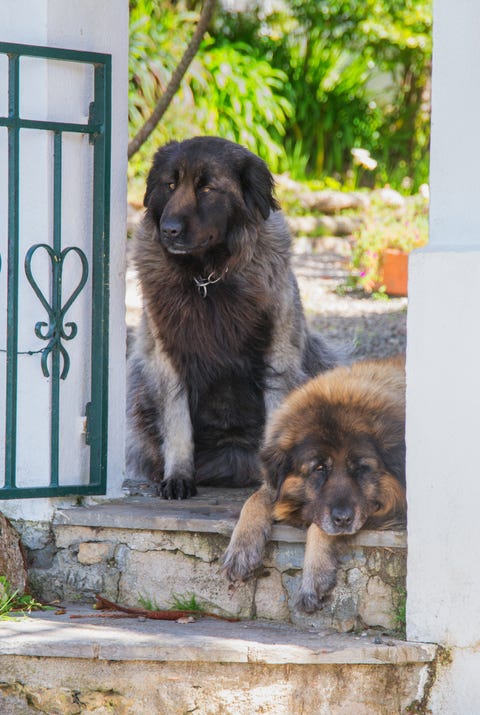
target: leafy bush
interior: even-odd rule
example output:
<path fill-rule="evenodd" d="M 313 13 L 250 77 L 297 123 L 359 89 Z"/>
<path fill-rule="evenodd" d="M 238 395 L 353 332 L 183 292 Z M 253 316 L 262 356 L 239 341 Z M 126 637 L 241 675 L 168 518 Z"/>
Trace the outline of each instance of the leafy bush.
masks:
<path fill-rule="evenodd" d="M 282 94 L 287 75 L 254 53 L 251 47 L 240 42 L 231 44 L 216 43 L 211 37 L 206 37 L 167 113 L 150 138 L 129 163 L 129 176 L 132 182 L 137 184 L 137 194 L 142 190 L 154 149 L 172 139 L 180 140 L 199 134 L 219 135 L 241 143 L 264 158 L 275 172 L 286 159 L 282 138 L 285 132 L 286 118 L 293 111 L 288 99 Z M 131 3 L 130 22 L 129 99 L 129 124 L 131 137 L 135 134 L 150 114 L 157 100 L 164 90 L 176 65 L 185 51 L 198 15 L 187 10 L 185 3 L 172 4 L 164 1 L 136 0 Z"/>
<path fill-rule="evenodd" d="M 345 178 L 351 170 L 351 149 L 357 146 L 367 149 L 379 164 L 376 173 L 367 176 L 367 183 L 389 183 L 415 192 L 428 178 L 429 102 L 431 43 L 431 0 L 289 0 L 280 7 L 272 3 L 268 14 L 261 3 L 249 10 L 249 21 L 245 20 L 244 13 L 237 13 L 221 23 L 221 28 L 232 40 L 239 39 L 261 50 L 273 66 L 281 68 L 289 76 L 285 92 L 295 110 L 286 127 L 287 168 L 297 178 L 312 175 L 332 174 Z"/>
<path fill-rule="evenodd" d="M 182 5 L 175 6 L 170 2 L 150 0 L 132 0 L 130 4 L 129 95 L 129 133 L 132 138 L 150 115 L 158 99 L 164 91 L 175 68 L 186 49 L 197 14 L 189 11 Z M 188 84 L 184 81 L 165 116 L 147 141 L 129 162 L 129 177 L 133 191 L 142 192 L 147 174 L 155 147 L 177 136 L 188 136 L 189 128 L 184 120 L 186 113 L 181 107 L 193 103 Z M 204 74 L 203 64 L 195 58 L 189 69 L 189 77 Z"/>
<path fill-rule="evenodd" d="M 354 147 L 366 148 L 377 162 L 377 169 L 359 178 L 363 185 L 391 185 L 413 193 L 428 179 L 429 151 L 429 96 L 431 48 L 431 0 L 285 0 L 281 3 L 250 2 L 243 11 L 228 11 L 219 3 L 214 21 L 171 106 L 153 136 L 130 163 L 130 177 L 138 176 L 143 183 L 153 148 L 171 138 L 181 139 L 198 133 L 217 134 L 239 141 L 266 159 L 273 171 L 289 171 L 296 179 L 331 177 L 348 184 L 356 181 L 351 152 Z M 131 0 L 129 115 L 132 136 L 137 131 L 161 95 L 192 34 L 198 14 L 190 9 L 200 4 L 183 0 Z"/>
<path fill-rule="evenodd" d="M 196 78 L 191 82 L 192 92 L 197 96 L 196 105 L 196 121 L 207 134 L 218 134 L 223 137 L 240 143 L 259 155 L 267 161 L 272 171 L 276 171 L 285 165 L 286 156 L 282 138 L 285 133 L 285 123 L 293 108 L 287 98 L 281 95 L 282 90 L 287 78 L 283 71 L 271 67 L 268 62 L 253 55 L 249 46 L 242 43 L 207 47 L 203 55 L 204 66 L 208 73 L 206 86 L 204 77 L 202 84 Z"/>

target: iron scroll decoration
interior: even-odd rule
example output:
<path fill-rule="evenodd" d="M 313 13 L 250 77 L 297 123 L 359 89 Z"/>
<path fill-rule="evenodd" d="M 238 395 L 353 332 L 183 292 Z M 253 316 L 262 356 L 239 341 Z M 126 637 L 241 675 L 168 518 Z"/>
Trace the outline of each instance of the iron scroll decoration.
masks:
<path fill-rule="evenodd" d="M 83 251 L 78 247 L 71 246 L 59 251 L 44 243 L 40 243 L 32 246 L 28 251 L 25 258 L 25 271 L 27 279 L 48 315 L 48 322 L 38 321 L 35 325 L 35 335 L 40 339 L 49 341 L 46 347 L 42 350 L 41 365 L 44 376 L 49 378 L 50 374 L 47 363 L 48 356 L 57 351 L 63 356 L 63 368 L 59 378 L 65 381 L 70 367 L 70 357 L 62 342 L 74 339 L 78 331 L 77 323 L 71 321 L 64 324 L 66 314 L 83 289 L 88 278 L 88 261 Z M 32 260 L 35 253 L 42 248 L 49 255 L 52 271 L 52 299 L 50 304 L 41 290 L 32 273 Z M 62 280 L 64 263 L 66 258 L 72 252 L 80 258 L 82 272 L 78 284 L 66 302 L 62 306 Z"/>

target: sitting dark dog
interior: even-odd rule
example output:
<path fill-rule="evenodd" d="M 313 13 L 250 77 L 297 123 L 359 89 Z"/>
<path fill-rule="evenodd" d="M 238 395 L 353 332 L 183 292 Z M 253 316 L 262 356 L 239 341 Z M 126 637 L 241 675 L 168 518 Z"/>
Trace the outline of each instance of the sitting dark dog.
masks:
<path fill-rule="evenodd" d="M 153 480 L 165 498 L 185 498 L 195 494 L 198 483 L 228 486 L 242 486 L 259 482 L 257 451 L 262 438 L 266 416 L 293 389 L 310 377 L 335 364 L 335 356 L 318 336 L 308 333 L 296 282 L 290 266 L 290 234 L 273 194 L 273 179 L 264 162 L 242 147 L 217 137 L 198 137 L 179 143 L 173 142 L 158 150 L 148 178 L 145 199 L 146 213 L 135 241 L 134 257 L 143 296 L 144 313 L 129 359 L 127 471 L 129 478 Z"/>
<path fill-rule="evenodd" d="M 248 579 L 262 562 L 263 552 L 273 520 L 308 527 L 302 583 L 297 606 L 310 613 L 319 607 L 336 582 L 336 547 L 362 528 L 397 528 L 405 525 L 405 384 L 403 359 L 390 359 L 383 361 L 365 361 L 346 367 L 339 367 L 313 379 L 292 393 L 275 414 L 267 427 L 265 445 L 261 453 L 265 482 L 245 503 L 224 558 L 226 575 L 232 581 Z"/>

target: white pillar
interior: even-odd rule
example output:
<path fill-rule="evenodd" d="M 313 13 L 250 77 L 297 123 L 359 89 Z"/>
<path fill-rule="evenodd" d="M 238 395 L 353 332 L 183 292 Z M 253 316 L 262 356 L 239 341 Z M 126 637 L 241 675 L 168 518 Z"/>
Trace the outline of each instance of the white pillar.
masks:
<path fill-rule="evenodd" d="M 119 496 L 124 475 L 125 391 L 125 317 L 124 313 L 126 213 L 128 52 L 128 0 L 83 0 L 76 2 L 61 0 L 19 0 L 14 3 L 0 3 L 0 38 L 4 41 L 112 54 L 112 131 L 110 257 L 109 398 L 108 423 L 108 496 Z M 77 86 L 86 94 L 93 81 L 85 66 L 80 70 L 72 64 L 71 70 L 29 58 L 20 60 L 30 70 L 21 72 L 21 111 L 36 119 L 39 111 L 46 111 L 59 121 L 81 121 L 75 112 L 82 103 L 77 100 L 74 90 Z M 45 458 L 41 451 L 48 442 L 48 413 L 43 420 L 35 410 L 44 400 L 48 386 L 42 378 L 38 358 L 22 357 L 19 361 L 19 384 L 32 403 L 32 419 L 25 418 L 25 409 L 19 428 L 22 445 L 30 448 L 18 456 L 19 483 L 23 486 L 45 485 Z M 61 447 L 61 459 L 68 464 L 69 450 L 74 454 L 82 426 L 83 397 L 75 394 L 75 382 L 88 385 L 88 337 L 84 338 L 86 330 L 81 331 L 83 316 L 88 316 L 91 309 L 87 295 L 80 295 L 67 318 L 79 322 L 79 336 L 66 346 L 71 358 L 70 374 L 62 385 L 64 410 L 71 411 L 69 424 L 74 425 L 71 444 Z M 78 186 L 88 195 L 91 169 L 79 153 L 80 140 L 71 134 L 64 142 L 63 156 L 66 162 L 72 154 L 75 170 L 64 176 L 62 190 L 62 219 L 66 224 L 67 244 L 81 245 L 89 239 L 91 209 L 86 204 L 84 212 L 71 198 Z M 20 214 L 22 236 L 28 236 L 29 243 L 43 242 L 38 235 L 51 221 L 51 202 L 50 177 L 40 163 L 32 160 L 30 172 L 38 177 L 30 182 L 35 189 L 31 193 L 22 186 Z M 47 519 L 55 506 L 69 500 L 45 499 L 0 500 L 0 510 L 12 518 Z M 24 316 L 19 334 L 19 351 L 34 339 L 32 324 L 45 318 L 43 310 L 30 287 L 24 291 L 20 285 L 20 300 Z M 0 67 L 0 114 L 6 114 L 6 60 Z M 5 339 L 5 281 L 0 281 L 0 320 L 1 348 Z M 6 179 L 6 130 L 2 129 L 0 150 L 3 154 L 0 185 L 4 186 Z M 3 264 L 1 277 L 6 275 L 6 222 L 0 218 Z M 0 385 L 0 438 L 3 448 L 4 430 L 4 394 Z M 21 145 L 21 162 L 28 162 L 28 138 L 25 133 Z M 51 144 L 43 148 L 37 132 L 36 152 L 51 152 Z M 71 483 L 77 479 L 73 468 L 63 483 Z M 4 202 L 6 191 L 0 199 L 3 218 L 6 214 Z M 46 174 L 44 188 L 37 174 L 42 171 Z M 87 339 L 87 348 L 80 349 L 82 339 Z M 70 70 L 73 75 L 70 88 L 67 75 Z M 28 172 L 25 172 L 25 187 L 29 186 Z"/>
<path fill-rule="evenodd" d="M 434 38 L 432 110 L 430 244 L 410 256 L 407 368 L 407 456 L 408 536 L 407 633 L 409 639 L 436 642 L 451 649 L 452 664 L 440 667 L 429 704 L 435 715 L 477 715 L 480 711 L 480 577 L 480 468 L 478 454 L 480 435 L 480 146 L 477 123 L 480 115 L 480 44 L 477 37 L 480 26 L 480 4 L 469 0 L 434 0 Z"/>

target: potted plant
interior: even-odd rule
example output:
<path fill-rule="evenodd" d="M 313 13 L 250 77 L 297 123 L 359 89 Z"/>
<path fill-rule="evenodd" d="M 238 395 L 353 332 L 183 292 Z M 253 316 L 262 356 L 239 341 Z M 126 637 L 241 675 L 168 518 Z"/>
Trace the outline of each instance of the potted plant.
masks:
<path fill-rule="evenodd" d="M 365 216 L 365 221 L 353 236 L 352 257 L 352 266 L 355 285 L 368 293 L 378 292 L 396 296 L 407 295 L 408 267 L 408 255 L 414 249 L 426 244 L 428 239 L 428 203 L 422 195 L 405 198 L 405 204 L 394 208 L 380 205 L 374 199 Z"/>

